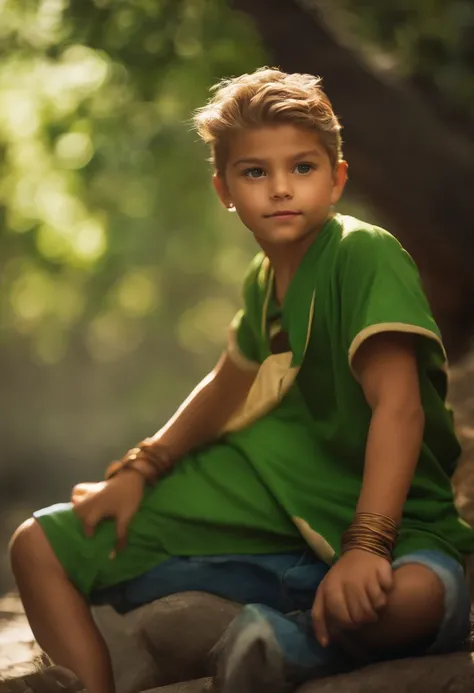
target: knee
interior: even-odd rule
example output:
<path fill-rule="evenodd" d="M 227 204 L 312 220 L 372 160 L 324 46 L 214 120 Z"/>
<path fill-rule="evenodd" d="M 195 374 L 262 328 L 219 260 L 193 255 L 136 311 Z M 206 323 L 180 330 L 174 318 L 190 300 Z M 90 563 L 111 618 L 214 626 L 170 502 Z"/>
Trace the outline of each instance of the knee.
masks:
<path fill-rule="evenodd" d="M 412 617 L 418 614 L 427 623 L 438 624 L 442 617 L 444 609 L 444 585 L 435 572 L 424 565 L 414 563 L 405 565 L 395 571 L 395 581 L 394 600 L 399 608 Z"/>
<path fill-rule="evenodd" d="M 44 535 L 38 523 L 34 518 L 30 518 L 21 524 L 14 533 L 10 541 L 9 548 L 11 566 L 15 575 L 25 564 L 31 569 L 32 563 L 38 555 L 41 549 L 42 539 L 44 542 Z"/>
<path fill-rule="evenodd" d="M 395 639 L 404 642 L 408 633 L 414 641 L 430 637 L 436 633 L 442 620 L 444 611 L 444 587 L 439 577 L 429 568 L 422 564 L 406 564 L 395 571 L 394 587 L 389 597 L 388 605 L 382 613 L 381 618 L 382 623 L 390 629 Z"/>
<path fill-rule="evenodd" d="M 404 565 L 396 569 L 394 575 L 394 584 L 386 606 L 381 612 L 378 622 L 364 626 L 358 633 L 362 643 L 366 645 L 373 654 L 384 657 L 404 656 L 408 648 L 423 649 L 433 640 L 442 620 L 444 609 L 444 586 L 436 574 L 429 568 L 423 565 L 414 563 Z"/>

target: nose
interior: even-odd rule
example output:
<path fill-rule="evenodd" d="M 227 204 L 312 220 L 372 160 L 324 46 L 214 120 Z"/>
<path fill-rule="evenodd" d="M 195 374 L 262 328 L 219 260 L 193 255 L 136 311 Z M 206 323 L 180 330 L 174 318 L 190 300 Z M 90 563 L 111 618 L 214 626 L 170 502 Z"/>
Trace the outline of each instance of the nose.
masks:
<path fill-rule="evenodd" d="M 271 177 L 270 188 L 270 195 L 273 200 L 286 199 L 291 199 L 293 196 L 293 192 L 291 183 L 288 176 L 284 173 L 276 173 Z"/>

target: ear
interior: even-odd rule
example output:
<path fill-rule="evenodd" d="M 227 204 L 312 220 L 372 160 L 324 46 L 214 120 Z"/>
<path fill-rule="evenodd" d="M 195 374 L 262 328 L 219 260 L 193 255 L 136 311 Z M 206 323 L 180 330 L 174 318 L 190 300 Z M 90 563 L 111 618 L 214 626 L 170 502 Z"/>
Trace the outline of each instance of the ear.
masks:
<path fill-rule="evenodd" d="M 223 204 L 227 209 L 233 208 L 233 203 L 225 180 L 223 176 L 218 173 L 215 173 L 212 180 L 214 188 L 219 198 Z"/>
<path fill-rule="evenodd" d="M 343 160 L 338 162 L 333 175 L 333 189 L 331 195 L 331 203 L 333 204 L 337 203 L 341 196 L 348 178 L 348 166 L 347 162 Z"/>

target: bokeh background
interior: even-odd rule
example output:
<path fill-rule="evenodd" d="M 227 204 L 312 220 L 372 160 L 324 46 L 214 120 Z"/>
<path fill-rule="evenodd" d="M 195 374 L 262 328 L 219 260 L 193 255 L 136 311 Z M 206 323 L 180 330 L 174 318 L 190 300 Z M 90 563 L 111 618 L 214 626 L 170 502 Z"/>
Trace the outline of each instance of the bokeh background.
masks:
<path fill-rule="evenodd" d="M 236 217 L 220 207 L 212 191 L 208 153 L 190 126 L 191 111 L 205 102 L 215 81 L 268 64 L 321 75 L 344 127 L 345 150 L 351 169 L 350 186 L 340 209 L 383 224 L 400 237 L 418 262 L 454 364 L 469 356 L 473 323 L 473 220 L 471 202 L 474 179 L 474 0 L 265 0 L 0 0 L 0 592 L 10 585 L 5 544 L 14 527 L 39 506 L 66 499 L 74 482 L 101 478 L 106 464 L 164 423 L 187 394 L 212 366 L 225 343 L 227 326 L 239 306 L 240 281 L 256 245 Z"/>

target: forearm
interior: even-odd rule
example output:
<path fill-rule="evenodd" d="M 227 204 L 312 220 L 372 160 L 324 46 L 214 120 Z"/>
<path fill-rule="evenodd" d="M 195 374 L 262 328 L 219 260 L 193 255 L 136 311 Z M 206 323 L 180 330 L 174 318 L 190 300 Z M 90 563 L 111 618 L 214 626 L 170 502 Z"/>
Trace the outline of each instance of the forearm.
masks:
<path fill-rule="evenodd" d="M 165 446 L 173 459 L 178 459 L 193 449 L 216 438 L 219 432 L 235 408 L 235 403 L 228 401 L 226 407 L 223 402 L 216 406 L 220 399 L 216 384 L 211 373 L 197 386 L 169 421 L 152 437 L 153 441 Z"/>
<path fill-rule="evenodd" d="M 367 442 L 362 488 L 357 507 L 357 512 L 377 513 L 391 518 L 398 523 L 401 518 L 404 506 L 420 454 L 423 439 L 424 423 L 424 413 L 421 406 L 394 406 L 386 402 L 375 408 L 372 413 Z"/>
<path fill-rule="evenodd" d="M 215 439 L 219 434 L 230 417 L 245 400 L 256 376 L 256 371 L 248 372 L 235 365 L 228 353 L 224 353 L 215 368 L 194 390 L 164 427 L 153 436 L 144 440 L 127 452 L 121 460 L 110 464 L 106 472 L 106 479 L 110 478 L 126 468 L 130 468 L 140 473 L 147 482 L 153 484 L 164 474 L 170 471 L 176 462 L 191 450 Z"/>
<path fill-rule="evenodd" d="M 236 410 L 244 402 L 256 374 L 240 373 L 227 357 L 223 357 L 217 366 L 193 391 L 163 428 L 154 435 L 151 440 L 165 447 L 173 460 L 179 459 L 191 450 L 217 438 L 225 424 Z"/>

